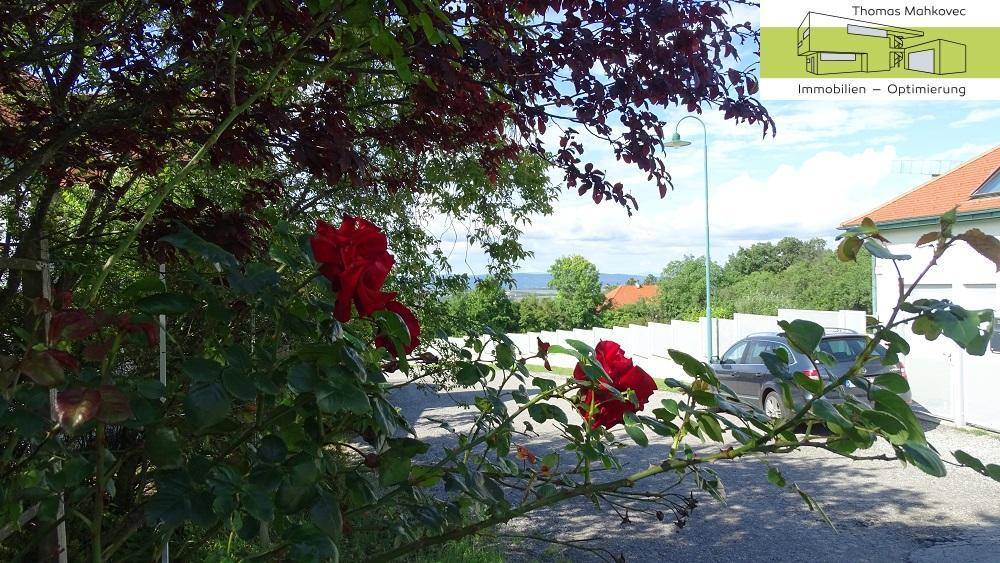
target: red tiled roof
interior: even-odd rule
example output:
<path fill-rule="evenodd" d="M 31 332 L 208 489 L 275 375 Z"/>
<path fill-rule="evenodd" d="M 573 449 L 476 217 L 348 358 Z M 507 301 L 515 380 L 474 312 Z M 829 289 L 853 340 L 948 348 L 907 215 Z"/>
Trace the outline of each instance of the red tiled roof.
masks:
<path fill-rule="evenodd" d="M 971 197 L 990 177 L 1000 169 L 1000 146 L 971 160 L 944 175 L 933 179 L 873 210 L 845 222 L 842 226 L 851 226 L 860 224 L 865 217 L 869 217 L 877 223 L 919 218 L 939 216 L 957 206 L 959 213 L 963 213 L 993 209 L 1000 209 L 1000 197 Z"/>
<path fill-rule="evenodd" d="M 616 308 L 625 305 L 637 303 L 642 300 L 655 298 L 657 294 L 657 285 L 646 285 L 636 286 L 632 284 L 626 284 L 615 288 L 607 292 L 605 296 L 610 303 L 612 308 Z"/>

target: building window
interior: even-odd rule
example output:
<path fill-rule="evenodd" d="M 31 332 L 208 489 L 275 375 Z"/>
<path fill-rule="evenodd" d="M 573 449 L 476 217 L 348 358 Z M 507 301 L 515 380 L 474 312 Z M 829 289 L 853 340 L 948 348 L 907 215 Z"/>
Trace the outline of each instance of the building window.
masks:
<path fill-rule="evenodd" d="M 990 348 L 991 352 L 996 354 L 1000 354 L 1000 325 L 996 325 L 990 342 Z"/>
<path fill-rule="evenodd" d="M 998 170 L 978 189 L 973 194 L 973 196 L 989 196 L 1000 195 L 1000 170 Z"/>
<path fill-rule="evenodd" d="M 888 34 L 887 30 L 849 24 L 847 27 L 847 31 L 849 34 L 866 36 L 887 38 Z"/>
<path fill-rule="evenodd" d="M 806 28 L 803 33 L 801 39 L 803 40 L 809 37 L 811 32 L 811 28 Z"/>
<path fill-rule="evenodd" d="M 820 57 L 822 61 L 856 61 L 857 54 L 853 53 L 821 53 Z"/>

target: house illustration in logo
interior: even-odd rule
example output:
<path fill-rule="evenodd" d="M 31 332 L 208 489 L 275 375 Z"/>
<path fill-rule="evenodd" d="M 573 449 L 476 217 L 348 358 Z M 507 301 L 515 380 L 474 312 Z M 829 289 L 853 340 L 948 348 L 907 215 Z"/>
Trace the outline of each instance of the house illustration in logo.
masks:
<path fill-rule="evenodd" d="M 966 73 L 966 45 L 943 39 L 926 40 L 924 31 L 857 20 L 813 12 L 808 12 L 798 30 L 798 55 L 805 58 L 806 69 L 809 73 L 819 75 L 863 72 L 868 73 L 901 69 L 939 75 Z"/>

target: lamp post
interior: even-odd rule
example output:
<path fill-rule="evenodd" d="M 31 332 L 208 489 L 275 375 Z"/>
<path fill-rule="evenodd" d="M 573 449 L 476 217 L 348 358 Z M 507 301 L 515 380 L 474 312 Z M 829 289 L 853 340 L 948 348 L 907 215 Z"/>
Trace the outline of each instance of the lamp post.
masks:
<path fill-rule="evenodd" d="M 706 359 L 711 362 L 713 355 L 714 344 L 713 339 L 713 319 L 711 303 L 711 268 L 710 245 L 709 200 L 708 157 L 708 142 L 707 127 L 703 120 L 693 115 L 689 115 L 680 119 L 675 126 L 675 130 L 671 140 L 664 144 L 668 147 L 677 148 L 691 145 L 690 141 L 683 140 L 679 134 L 678 129 L 680 124 L 687 119 L 693 119 L 699 122 L 703 128 L 704 138 L 703 150 L 704 154 L 704 184 L 705 206 L 705 241 L 706 313 L 707 321 L 706 344 Z"/>

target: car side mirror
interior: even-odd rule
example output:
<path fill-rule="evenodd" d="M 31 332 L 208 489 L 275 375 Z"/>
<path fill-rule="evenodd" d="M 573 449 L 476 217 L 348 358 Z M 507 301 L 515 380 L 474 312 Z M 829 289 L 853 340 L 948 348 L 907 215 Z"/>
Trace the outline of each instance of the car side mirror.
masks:
<path fill-rule="evenodd" d="M 710 360 L 710 363 L 716 364 L 720 364 L 723 362 L 722 361 L 718 355 L 713 355 Z"/>

